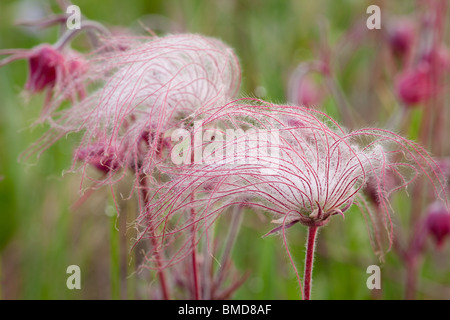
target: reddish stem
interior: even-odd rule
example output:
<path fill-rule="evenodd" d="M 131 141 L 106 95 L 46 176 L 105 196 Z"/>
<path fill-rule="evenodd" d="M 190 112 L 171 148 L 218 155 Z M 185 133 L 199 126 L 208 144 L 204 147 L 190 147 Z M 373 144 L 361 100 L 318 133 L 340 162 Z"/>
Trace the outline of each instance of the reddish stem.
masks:
<path fill-rule="evenodd" d="M 200 292 L 198 272 L 197 266 L 196 243 L 196 226 L 195 224 L 196 212 L 194 207 L 195 197 L 194 191 L 191 194 L 191 201 L 192 205 L 191 212 L 191 217 L 193 222 L 192 231 L 192 250 L 191 257 L 193 277 L 193 282 L 194 300 L 200 300 Z M 195 147 L 196 149 L 195 141 L 193 138 L 191 146 L 192 147 L 191 154 L 191 163 L 193 164 L 195 161 Z"/>
<path fill-rule="evenodd" d="M 167 283 L 166 278 L 161 265 L 159 252 L 155 252 L 156 256 L 156 260 L 158 271 L 157 270 L 157 275 L 159 279 L 160 285 L 164 300 L 170 300 L 170 296 Z M 152 243 L 155 247 L 156 243 L 156 241 L 153 237 L 152 239 Z"/>
<path fill-rule="evenodd" d="M 194 292 L 194 299 L 196 300 L 200 300 L 200 295 L 199 280 L 197 266 L 196 244 L 196 230 L 195 223 L 192 228 L 193 228 L 192 245 L 193 245 L 191 257 L 192 267 L 193 276 Z M 193 207 L 191 210 L 191 216 L 194 221 L 195 219 L 195 210 Z M 194 193 L 192 193 L 191 196 L 192 202 L 194 199 Z"/>
<path fill-rule="evenodd" d="M 159 280 L 162 293 L 164 300 L 170 300 L 170 296 L 165 274 L 163 271 L 160 254 L 158 250 L 155 250 L 155 254 L 157 270 L 157 276 Z M 146 178 L 143 174 L 140 178 L 140 182 L 142 189 L 142 193 L 144 204 L 144 208 L 146 208 L 149 197 L 147 190 L 147 185 Z M 152 229 L 151 234 L 152 244 L 155 249 L 157 246 L 157 242 L 154 236 L 154 233 Z"/>
<path fill-rule="evenodd" d="M 407 265 L 406 272 L 407 270 L 406 282 L 406 286 L 405 299 L 408 300 L 414 300 L 416 296 L 417 281 L 418 265 L 416 257 L 408 257 L 407 261 Z"/>
<path fill-rule="evenodd" d="M 312 273 L 314 257 L 315 240 L 319 226 L 310 226 L 308 229 L 307 248 L 305 264 L 304 283 L 304 300 L 310 300 L 311 289 L 312 283 Z"/>

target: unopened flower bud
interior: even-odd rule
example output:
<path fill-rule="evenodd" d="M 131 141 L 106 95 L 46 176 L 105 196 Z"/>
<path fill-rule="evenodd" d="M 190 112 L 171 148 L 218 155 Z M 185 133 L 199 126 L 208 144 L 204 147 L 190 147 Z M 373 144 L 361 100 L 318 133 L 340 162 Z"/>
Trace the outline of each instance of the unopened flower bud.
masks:
<path fill-rule="evenodd" d="M 321 100 L 321 96 L 320 91 L 318 87 L 311 79 L 305 77 L 300 80 L 296 93 L 296 98 L 295 102 L 300 105 L 310 107 L 320 104 Z"/>
<path fill-rule="evenodd" d="M 431 235 L 435 242 L 438 248 L 442 248 L 445 240 L 447 236 L 450 236 L 450 213 L 442 202 L 435 202 L 429 206 L 427 211 L 426 226 L 429 235 Z"/>
<path fill-rule="evenodd" d="M 426 101 L 431 95 L 431 82 L 430 67 L 428 63 L 421 63 L 416 67 L 412 69 L 407 70 L 398 77 L 396 83 L 396 91 L 399 98 L 406 106 L 410 106 Z"/>
<path fill-rule="evenodd" d="M 388 39 L 391 50 L 394 55 L 400 57 L 407 57 L 410 53 L 416 37 L 416 32 L 415 28 L 413 24 L 410 20 L 405 19 L 401 19 L 390 27 L 388 31 Z"/>

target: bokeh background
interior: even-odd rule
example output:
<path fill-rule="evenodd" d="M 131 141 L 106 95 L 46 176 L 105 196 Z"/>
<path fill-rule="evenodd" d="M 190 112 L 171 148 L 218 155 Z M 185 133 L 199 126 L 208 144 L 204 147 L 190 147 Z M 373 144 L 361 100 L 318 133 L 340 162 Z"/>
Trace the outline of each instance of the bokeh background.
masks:
<path fill-rule="evenodd" d="M 108 187 L 102 188 L 74 209 L 73 205 L 80 199 L 80 176 L 73 173 L 62 174 L 71 166 L 73 149 L 79 136 L 72 135 L 58 142 L 38 158 L 19 162 L 19 156 L 47 130 L 45 125 L 31 126 L 41 111 L 44 95 L 29 96 L 22 92 L 27 76 L 27 63 L 21 60 L 0 68 L 0 299 L 150 299 L 154 283 L 148 271 L 136 272 L 140 252 L 129 252 L 133 234 L 119 235 L 120 226 L 130 222 L 137 205 L 131 201 L 121 204 L 125 214 L 118 219 Z M 277 103 L 286 102 L 289 78 L 299 63 L 316 59 L 325 51 L 321 31 L 325 30 L 330 51 L 339 46 L 356 24 L 366 25 L 368 1 L 350 0 L 287 1 L 271 0 L 175 0 L 91 1 L 72 1 L 81 8 L 82 14 L 111 28 L 131 28 L 141 33 L 143 24 L 158 34 L 185 32 L 199 33 L 219 38 L 235 49 L 242 66 L 242 96 L 255 96 Z M 391 250 L 382 263 L 371 248 L 364 217 L 353 207 L 343 219 L 335 218 L 319 234 L 313 281 L 312 299 L 404 299 L 406 270 L 395 250 Z M 387 17 L 402 16 L 418 20 L 418 4 L 425 1 L 375 1 L 382 9 L 382 30 L 365 31 L 359 40 L 340 52 L 345 56 L 335 68 L 335 77 L 349 106 L 357 111 L 363 120 L 360 125 L 383 126 L 400 106 L 393 89 L 394 80 L 384 61 L 387 50 L 381 40 Z M 237 299 L 299 299 L 299 288 L 280 236 L 261 237 L 272 228 L 269 216 L 246 212 L 233 254 L 236 267 L 241 273 L 248 272 L 248 279 L 231 298 Z M 54 43 L 58 36 L 58 28 L 39 29 L 17 25 L 16 21 L 41 19 L 52 12 L 62 12 L 54 1 L 21 1 L 1 0 L 0 5 L 0 48 L 31 48 L 43 42 Z M 450 299 L 450 243 L 438 251 L 429 240 L 419 275 L 417 299 Z M 394 222 L 408 236 L 411 204 L 405 193 L 392 201 L 395 208 Z M 299 225 L 289 230 L 289 245 L 295 261 L 301 266 L 304 258 L 306 230 Z M 320 108 L 343 122 L 334 97 L 322 86 Z M 82 273 L 82 290 L 68 290 L 66 268 L 74 264 L 80 266 Z M 369 290 L 366 285 L 368 266 L 374 264 L 381 266 L 382 290 Z M 416 140 L 424 110 L 416 108 L 409 114 L 411 125 L 401 133 Z M 82 34 L 73 44 L 79 51 L 86 51 L 86 39 Z"/>

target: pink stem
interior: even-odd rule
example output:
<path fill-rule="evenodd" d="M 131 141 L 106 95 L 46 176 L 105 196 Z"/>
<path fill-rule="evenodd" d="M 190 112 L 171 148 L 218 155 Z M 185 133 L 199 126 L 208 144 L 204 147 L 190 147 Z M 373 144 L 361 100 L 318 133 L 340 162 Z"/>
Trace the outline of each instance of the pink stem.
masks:
<path fill-rule="evenodd" d="M 310 226 L 308 229 L 307 248 L 305 264 L 304 283 L 304 300 L 310 300 L 311 289 L 312 283 L 312 273 L 314 257 L 315 240 L 319 226 Z"/>
<path fill-rule="evenodd" d="M 192 227 L 192 250 L 191 257 L 193 277 L 193 282 L 194 300 L 200 300 L 200 292 L 198 272 L 197 266 L 196 243 L 196 227 L 195 222 Z M 194 191 L 191 194 L 191 202 L 193 206 L 191 209 L 191 216 L 193 223 L 196 218 L 196 212 L 194 207 L 195 197 Z M 192 142 L 191 163 L 195 163 L 195 144 L 194 140 Z"/>

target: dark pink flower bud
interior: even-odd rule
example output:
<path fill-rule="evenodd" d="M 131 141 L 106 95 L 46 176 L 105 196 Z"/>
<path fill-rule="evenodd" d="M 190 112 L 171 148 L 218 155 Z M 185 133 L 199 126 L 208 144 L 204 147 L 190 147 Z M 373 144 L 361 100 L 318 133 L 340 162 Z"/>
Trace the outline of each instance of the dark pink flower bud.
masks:
<path fill-rule="evenodd" d="M 423 54 L 420 58 L 420 60 L 424 62 L 429 63 L 430 66 L 435 65 L 439 66 L 438 67 L 437 72 L 443 72 L 450 69 L 450 53 L 446 46 L 445 45 L 441 45 L 441 46 L 434 48 Z"/>
<path fill-rule="evenodd" d="M 438 50 L 438 59 L 439 63 L 444 69 L 449 70 L 450 70 L 450 53 L 447 47 L 443 46 L 441 46 Z"/>
<path fill-rule="evenodd" d="M 290 103 L 301 106 L 311 107 L 319 105 L 322 101 L 323 93 L 320 88 L 310 75 L 311 67 L 305 63 L 301 63 L 293 72 L 290 77 L 288 87 L 287 94 L 287 98 Z M 320 72 L 326 73 L 325 66 L 327 64 L 320 64 L 322 65 L 315 67 L 323 71 Z"/>
<path fill-rule="evenodd" d="M 64 50 L 49 44 L 45 43 L 30 49 L 10 49 L 0 50 L 0 55 L 11 55 L 0 61 L 0 67 L 17 60 L 24 59 L 28 61 L 29 69 L 29 73 L 27 81 L 25 85 L 25 89 L 34 94 L 46 90 L 46 97 L 42 114 L 42 119 L 49 115 L 54 109 L 58 107 L 63 100 L 68 99 L 74 102 L 77 96 L 81 100 L 85 98 L 86 92 L 83 81 L 85 80 L 84 75 L 87 73 L 89 65 L 80 54 L 70 49 Z"/>
<path fill-rule="evenodd" d="M 428 63 L 420 63 L 419 65 L 412 69 L 407 70 L 398 77 L 396 83 L 396 91 L 399 98 L 405 105 L 410 106 L 426 101 L 430 97 L 432 93 L 431 86 L 431 69 Z"/>
<path fill-rule="evenodd" d="M 75 152 L 75 157 L 77 161 L 81 161 L 85 163 L 89 164 L 93 166 L 97 169 L 105 174 L 116 170 L 120 168 L 118 160 L 116 149 L 113 147 L 107 147 L 102 144 L 96 144 L 91 146 L 80 148 Z"/>
<path fill-rule="evenodd" d="M 63 54 L 51 46 L 52 45 L 44 44 L 35 48 L 30 53 L 29 60 L 29 77 L 25 86 L 26 89 L 34 93 L 39 92 L 47 88 L 53 88 L 56 82 L 66 74 L 65 61 Z"/>
<path fill-rule="evenodd" d="M 145 157 L 146 153 L 148 153 L 150 148 L 154 151 L 152 152 L 158 160 L 163 160 L 166 153 L 170 150 L 171 146 L 171 141 L 170 137 L 164 137 L 164 133 L 160 133 L 156 138 L 154 132 L 150 132 L 149 130 L 144 130 L 141 134 L 139 141 L 138 140 L 139 144 L 144 144 L 144 146 L 140 145 L 138 150 L 141 156 Z"/>
<path fill-rule="evenodd" d="M 390 47 L 394 55 L 401 57 L 407 57 L 410 53 L 416 37 L 416 32 L 415 28 L 413 24 L 410 20 L 405 19 L 401 19 L 390 27 L 388 33 L 388 39 Z"/>
<path fill-rule="evenodd" d="M 429 206 L 427 211 L 426 226 L 428 232 L 433 238 L 437 246 L 440 250 L 443 247 L 445 238 L 450 235 L 450 213 L 442 202 L 436 202 Z"/>

